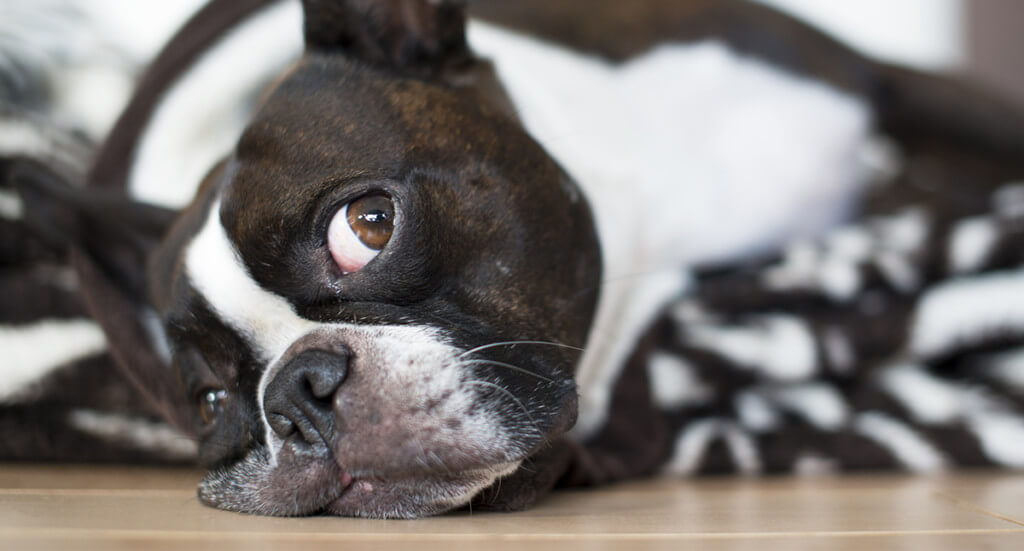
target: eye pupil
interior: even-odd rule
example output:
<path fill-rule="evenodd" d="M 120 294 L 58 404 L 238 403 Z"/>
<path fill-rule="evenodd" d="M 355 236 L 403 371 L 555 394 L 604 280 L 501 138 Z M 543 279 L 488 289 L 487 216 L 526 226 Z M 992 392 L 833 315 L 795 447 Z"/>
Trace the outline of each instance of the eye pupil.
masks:
<path fill-rule="evenodd" d="M 374 250 L 381 250 L 389 242 L 394 226 L 394 206 L 390 198 L 382 195 L 372 195 L 355 200 L 349 204 L 347 212 L 347 221 L 357 238 L 367 247 Z"/>
<path fill-rule="evenodd" d="M 213 422 L 221 411 L 224 403 L 227 398 L 227 391 L 220 389 L 210 389 L 201 394 L 199 402 L 199 414 L 204 424 L 209 424 Z"/>

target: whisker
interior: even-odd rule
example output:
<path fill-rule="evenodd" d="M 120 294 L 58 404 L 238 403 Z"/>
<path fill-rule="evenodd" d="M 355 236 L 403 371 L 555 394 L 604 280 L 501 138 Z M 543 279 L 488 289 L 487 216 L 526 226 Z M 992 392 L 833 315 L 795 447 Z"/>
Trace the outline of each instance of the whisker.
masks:
<path fill-rule="evenodd" d="M 524 368 L 513 365 L 508 363 L 497 361 L 482 359 L 472 359 L 461 361 L 456 365 L 459 366 L 474 364 L 484 364 L 505 367 L 532 376 L 550 383 L 554 383 L 554 380 Z"/>
<path fill-rule="evenodd" d="M 458 355 L 459 359 L 471 354 L 487 349 L 500 346 L 509 346 L 522 344 L 535 345 L 542 345 L 555 346 L 583 352 L 583 348 L 573 346 L 551 341 L 522 340 L 518 341 L 509 341 L 495 342 L 473 348 Z"/>
<path fill-rule="evenodd" d="M 632 282 L 645 278 L 664 274 L 668 272 L 680 274 L 680 277 L 687 277 L 687 274 L 692 273 L 693 266 L 681 265 L 673 263 L 672 265 L 653 266 L 649 268 L 630 272 L 625 272 L 606 276 L 601 279 L 596 286 L 582 289 L 568 298 L 569 303 L 573 303 L 581 298 L 600 291 L 604 287 L 616 284 L 622 284 Z"/>
<path fill-rule="evenodd" d="M 535 431 L 539 434 L 543 434 L 537 423 L 523 403 L 508 390 L 498 385 L 484 381 L 468 381 L 467 384 L 474 385 L 483 385 L 500 391 L 514 401 L 522 410 L 532 425 Z"/>

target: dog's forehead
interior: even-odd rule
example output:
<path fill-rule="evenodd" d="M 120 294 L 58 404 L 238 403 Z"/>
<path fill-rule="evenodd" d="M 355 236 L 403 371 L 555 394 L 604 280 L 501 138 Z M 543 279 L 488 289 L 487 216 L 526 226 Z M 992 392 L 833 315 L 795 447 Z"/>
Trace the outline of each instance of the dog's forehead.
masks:
<path fill-rule="evenodd" d="M 413 172 L 436 172 L 429 186 L 418 186 L 417 193 L 450 210 L 460 209 L 466 202 L 451 200 L 453 194 L 472 194 L 510 209 L 525 208 L 526 201 L 567 202 L 579 195 L 555 163 L 515 120 L 470 83 L 460 87 L 398 75 L 336 56 L 308 53 L 269 95 L 244 132 L 233 155 L 232 173 L 223 192 L 228 231 L 237 241 L 244 241 L 272 226 L 289 226 L 299 220 L 308 220 L 317 202 L 349 181 L 402 181 Z M 449 218 L 466 219 L 467 213 L 452 213 Z"/>
<path fill-rule="evenodd" d="M 499 108 L 490 104 L 486 94 L 478 94 L 473 86 L 457 87 L 393 74 L 334 56 L 307 54 L 277 87 L 257 112 L 242 136 L 235 155 L 242 164 L 253 163 L 260 170 L 275 173 L 281 169 L 293 174 L 298 166 L 305 170 L 298 176 L 312 180 L 357 174 L 386 175 L 407 164 L 457 164 L 468 159 L 495 162 L 508 158 L 508 149 L 518 142 L 531 143 L 526 133 Z M 531 152 L 517 151 L 519 155 L 528 154 L 539 159 L 545 156 L 538 147 Z"/>

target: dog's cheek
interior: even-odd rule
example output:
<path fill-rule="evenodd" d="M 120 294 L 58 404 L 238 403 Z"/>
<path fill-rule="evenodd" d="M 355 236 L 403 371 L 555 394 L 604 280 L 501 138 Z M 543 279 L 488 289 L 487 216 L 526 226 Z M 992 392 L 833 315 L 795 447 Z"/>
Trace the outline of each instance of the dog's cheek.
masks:
<path fill-rule="evenodd" d="M 524 510 L 531 507 L 553 489 L 569 468 L 573 455 L 573 447 L 566 439 L 558 439 L 523 462 L 516 471 L 506 477 L 499 479 L 472 499 L 468 507 L 470 510 L 507 512 Z"/>

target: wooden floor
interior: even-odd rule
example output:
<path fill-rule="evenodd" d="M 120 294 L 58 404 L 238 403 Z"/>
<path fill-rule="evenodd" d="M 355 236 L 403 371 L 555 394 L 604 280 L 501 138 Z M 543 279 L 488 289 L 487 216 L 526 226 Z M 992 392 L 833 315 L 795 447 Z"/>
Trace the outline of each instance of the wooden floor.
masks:
<path fill-rule="evenodd" d="M 810 549 L 993 549 L 1024 550 L 1024 475 L 966 474 L 935 478 L 895 476 L 850 477 L 833 479 L 719 479 L 688 481 L 646 481 L 597 490 L 556 493 L 531 511 L 514 514 L 457 514 L 416 521 L 378 521 L 332 518 L 287 519 L 251 517 L 204 508 L 196 501 L 194 487 L 199 475 L 196 471 L 135 468 L 0 465 L 0 549 L 190 549 L 307 549 L 415 549 L 419 551 L 470 548 L 483 551 L 523 548 L 534 550 L 607 549 L 756 549 L 760 551 Z"/>

